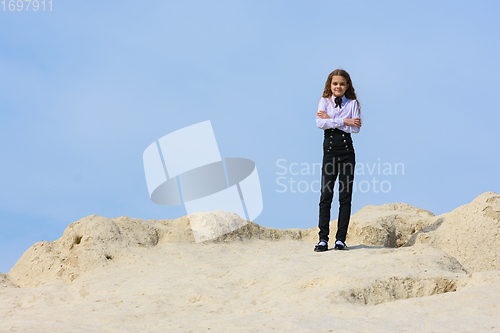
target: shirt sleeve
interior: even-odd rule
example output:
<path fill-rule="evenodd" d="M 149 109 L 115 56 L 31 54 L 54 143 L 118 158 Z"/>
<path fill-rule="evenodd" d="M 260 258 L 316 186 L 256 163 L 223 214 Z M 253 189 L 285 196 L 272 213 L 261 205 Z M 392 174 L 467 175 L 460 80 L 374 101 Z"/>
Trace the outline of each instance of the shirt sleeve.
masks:
<path fill-rule="evenodd" d="M 327 112 L 327 114 L 333 119 L 324 119 L 317 117 L 316 116 L 316 121 L 317 127 L 324 130 L 326 129 L 330 129 L 337 128 L 343 126 L 344 126 L 343 119 L 339 118 L 332 114 L 328 113 L 327 108 L 328 102 L 326 98 L 321 98 L 318 105 L 318 112 L 322 110 Z"/>
<path fill-rule="evenodd" d="M 360 118 L 358 102 L 355 100 L 354 99 L 352 112 L 351 114 L 351 118 Z M 359 133 L 360 129 L 354 126 L 349 126 L 351 129 L 351 133 Z"/>

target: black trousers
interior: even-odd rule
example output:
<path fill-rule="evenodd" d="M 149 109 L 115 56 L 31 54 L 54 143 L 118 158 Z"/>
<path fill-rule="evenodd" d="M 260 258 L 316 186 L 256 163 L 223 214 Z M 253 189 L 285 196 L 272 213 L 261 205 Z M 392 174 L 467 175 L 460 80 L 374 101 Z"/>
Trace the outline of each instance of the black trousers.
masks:
<path fill-rule="evenodd" d="M 333 192 L 335 183 L 338 177 L 339 187 L 339 203 L 338 226 L 336 236 L 336 240 L 345 241 L 350 218 L 354 176 L 355 168 L 355 154 L 352 141 L 350 134 L 337 129 L 329 129 L 325 131 L 325 136 L 323 144 L 323 160 L 322 169 L 321 192 L 319 207 L 319 238 L 323 240 L 329 241 L 329 228 L 331 205 L 334 194 Z"/>

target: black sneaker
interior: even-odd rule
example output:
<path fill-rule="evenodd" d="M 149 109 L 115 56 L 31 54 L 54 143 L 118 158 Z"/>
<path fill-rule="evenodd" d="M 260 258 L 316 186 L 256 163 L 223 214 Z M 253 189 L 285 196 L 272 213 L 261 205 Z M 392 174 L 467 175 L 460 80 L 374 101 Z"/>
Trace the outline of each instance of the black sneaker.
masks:
<path fill-rule="evenodd" d="M 327 251 L 328 249 L 328 245 L 327 241 L 323 240 L 319 240 L 321 241 L 315 246 L 314 251 L 316 252 L 320 252 Z"/>
<path fill-rule="evenodd" d="M 347 245 L 343 242 L 339 240 L 338 239 L 335 243 L 335 245 L 334 249 L 337 250 L 345 250 L 347 249 Z"/>

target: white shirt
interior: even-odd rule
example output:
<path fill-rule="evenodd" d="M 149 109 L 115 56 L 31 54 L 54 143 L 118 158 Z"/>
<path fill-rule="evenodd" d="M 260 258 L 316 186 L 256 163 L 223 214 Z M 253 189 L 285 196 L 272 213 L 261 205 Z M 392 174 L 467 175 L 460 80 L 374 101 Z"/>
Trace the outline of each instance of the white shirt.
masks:
<path fill-rule="evenodd" d="M 323 110 L 332 118 L 330 119 L 323 119 L 316 116 L 316 121 L 317 127 L 324 130 L 332 128 L 337 128 L 347 133 L 359 133 L 359 128 L 352 126 L 344 125 L 343 120 L 344 119 L 360 118 L 359 113 L 358 104 L 356 100 L 352 100 L 345 97 L 345 94 L 342 98 L 342 102 L 340 106 L 336 108 L 335 107 L 334 97 L 328 98 L 322 98 L 319 100 L 318 111 Z"/>

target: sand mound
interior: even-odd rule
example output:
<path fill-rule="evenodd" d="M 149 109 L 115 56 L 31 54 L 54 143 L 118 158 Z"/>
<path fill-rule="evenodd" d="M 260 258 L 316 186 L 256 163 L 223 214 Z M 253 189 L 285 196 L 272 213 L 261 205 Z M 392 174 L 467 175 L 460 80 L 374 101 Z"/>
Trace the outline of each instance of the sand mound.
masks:
<path fill-rule="evenodd" d="M 411 298 L 422 297 L 456 291 L 458 279 L 465 277 L 465 271 L 458 261 L 440 250 L 425 246 L 417 246 L 412 248 L 394 249 L 379 249 L 378 255 L 372 255 L 370 259 L 365 261 L 365 266 L 368 261 L 374 266 L 378 266 L 368 271 L 366 266 L 358 271 L 348 269 L 339 276 L 331 276 L 331 282 L 320 280 L 323 287 L 330 286 L 328 298 L 337 303 L 344 301 L 357 305 L 376 305 L 382 303 Z M 362 259 L 353 255 L 353 259 Z M 350 265 L 347 261 L 344 265 Z"/>
<path fill-rule="evenodd" d="M 412 235 L 416 232 L 434 223 L 436 218 L 431 212 L 412 206 L 402 203 L 393 203 L 379 206 L 372 205 L 365 207 L 353 215 L 350 223 L 346 243 L 351 244 L 362 244 L 374 246 L 395 247 L 399 247 L 407 243 Z M 330 230 L 336 231 L 337 227 L 337 219 L 330 224 Z"/>
<path fill-rule="evenodd" d="M 309 239 L 310 233 L 308 230 L 298 229 L 300 228 L 279 229 L 263 227 L 256 223 L 244 220 L 248 223 L 247 224 L 229 233 L 220 236 L 210 241 L 218 243 L 222 242 L 250 240 L 251 239 L 269 240 L 273 241 L 278 240 L 302 240 Z M 235 218 L 241 219 L 238 215 L 220 211 L 209 213 L 197 213 L 188 215 L 189 219 L 193 221 L 193 215 L 198 219 L 216 218 L 221 225 L 227 221 L 227 214 L 231 214 Z"/>
<path fill-rule="evenodd" d="M 500 251 L 500 195 L 493 192 L 486 192 L 475 199 L 470 203 L 462 206 L 449 213 L 435 216 L 430 212 L 405 204 L 387 204 L 379 206 L 369 206 L 365 207 L 352 216 L 346 241 L 349 244 L 360 244 L 389 247 L 411 246 L 415 244 L 426 244 L 439 249 L 453 256 L 470 272 L 500 270 L 500 261 L 497 256 Z M 330 233 L 334 235 L 337 228 L 337 220 L 330 223 Z M 316 227 L 314 232 L 318 232 Z"/>
<path fill-rule="evenodd" d="M 198 332 L 202 331 L 231 332 L 238 330 L 257 332 L 286 331 L 311 332 L 346 331 L 335 327 L 327 329 L 306 327 L 311 321 L 323 323 L 326 317 L 329 321 L 370 319 L 380 315 L 380 321 L 393 320 L 399 311 L 416 320 L 429 322 L 441 314 L 445 304 L 469 304 L 476 294 L 463 296 L 455 290 L 457 285 L 466 275 L 457 261 L 440 250 L 424 245 L 400 248 L 387 248 L 359 246 L 348 251 L 329 251 L 316 254 L 308 242 L 287 240 L 273 241 L 255 239 L 247 242 L 197 243 L 174 243 L 138 248 L 136 256 L 126 263 L 116 262 L 68 283 L 60 281 L 31 288 L 4 288 L 0 295 L 0 331 L 75 332 L 95 331 L 132 332 Z M 496 311 L 490 308 L 492 295 L 482 299 L 482 303 L 473 308 L 463 305 L 455 312 L 455 316 L 488 316 Z M 361 332 L 371 330 L 365 327 L 348 331 Z M 296 329 L 294 324 L 304 325 L 304 329 Z"/>
<path fill-rule="evenodd" d="M 235 214 L 222 211 L 207 213 L 196 213 L 174 220 L 144 220 L 125 217 L 109 218 L 93 215 L 82 219 L 68 226 L 61 238 L 53 242 L 38 242 L 25 252 L 3 281 L 22 286 L 35 286 L 57 280 L 72 281 L 83 274 L 89 274 L 95 269 L 106 266 L 113 262 L 128 261 L 136 255 L 139 248 L 153 248 L 160 244 L 183 243 L 196 243 L 196 230 L 202 230 L 201 234 L 208 242 L 221 243 L 250 240 L 304 240 L 314 242 L 317 237 L 318 228 L 303 229 L 276 229 L 263 227 L 255 223 L 247 221 Z M 426 244 L 439 249 L 455 257 L 467 270 L 474 271 L 499 270 L 500 266 L 497 255 L 500 250 L 500 241 L 498 234 L 500 223 L 500 195 L 489 192 L 478 197 L 471 203 L 458 208 L 451 212 L 436 217 L 430 212 L 405 204 L 388 204 L 380 206 L 367 206 L 352 216 L 347 241 L 348 245 L 363 244 L 370 246 L 399 247 L 403 245 Z M 235 226 L 242 226 L 233 231 L 214 238 L 209 237 L 222 233 L 226 228 L 235 229 Z M 331 221 L 331 235 L 336 231 L 336 221 Z"/>
<path fill-rule="evenodd" d="M 8 275 L 10 280 L 21 286 L 35 286 L 53 281 L 59 278 L 68 281 L 72 281 L 84 272 L 91 272 L 97 267 L 105 267 L 109 261 L 122 257 L 134 247 L 151 247 L 156 245 L 160 237 L 160 230 L 156 223 L 123 217 L 111 219 L 95 215 L 91 215 L 73 223 L 65 230 L 61 238 L 53 242 L 42 241 L 35 244 L 27 250 L 11 270 Z"/>
<path fill-rule="evenodd" d="M 189 221 L 196 242 L 210 241 L 221 242 L 240 240 L 256 239 L 279 240 L 288 239 L 301 240 L 304 234 L 304 230 L 300 229 L 281 229 L 267 228 L 241 218 L 239 215 L 218 210 L 214 212 L 206 213 L 197 213 L 191 214 L 186 217 Z"/>
<path fill-rule="evenodd" d="M 438 216 L 435 225 L 417 232 L 408 243 L 408 245 L 419 244 L 426 244 L 442 250 L 456 258 L 468 271 L 473 272 L 495 270 L 500 270 L 500 261 L 497 254 L 500 253 L 500 195 L 493 192 L 486 192 L 475 199 L 470 203 L 457 208 L 451 212 Z"/>
<path fill-rule="evenodd" d="M 215 230 L 214 226 L 221 228 L 236 223 L 244 226 L 230 233 L 208 240 L 215 243 L 256 239 L 276 240 L 281 239 L 302 239 L 303 229 L 276 229 L 263 227 L 255 223 L 244 220 L 236 214 L 220 211 L 206 213 L 196 213 L 174 220 L 147 220 L 135 219 L 127 217 L 109 218 L 93 215 L 81 219 L 68 226 L 60 239 L 52 242 L 42 241 L 35 244 L 27 250 L 11 270 L 8 275 L 9 279 L 20 286 L 35 286 L 61 279 L 65 281 L 72 281 L 83 274 L 87 274 L 100 267 L 105 267 L 114 261 L 127 261 L 136 254 L 136 248 L 152 248 L 161 243 L 195 243 L 191 220 L 194 220 L 199 228 L 201 221 Z"/>
<path fill-rule="evenodd" d="M 93 215 L 82 219 L 68 226 L 61 238 L 53 242 L 38 242 L 26 251 L 9 273 L 8 278 L 14 285 L 25 286 L 35 286 L 57 280 L 72 281 L 83 274 L 90 274 L 94 269 L 108 266 L 111 262 L 128 261 L 135 256 L 137 248 L 153 248 L 159 244 L 182 243 L 196 243 L 196 231 L 202 230 L 201 234 L 208 242 L 221 243 L 259 239 L 264 240 L 302 240 L 316 242 L 318 228 L 303 229 L 276 229 L 263 227 L 255 223 L 247 221 L 235 214 L 222 211 L 207 213 L 196 213 L 173 220 L 144 220 L 125 217 L 109 218 Z M 500 247 L 498 232 L 500 224 L 500 195 L 489 192 L 478 197 L 471 203 L 458 208 L 452 212 L 436 217 L 430 212 L 405 204 L 388 204 L 380 206 L 367 206 L 352 216 L 347 241 L 348 245 L 363 244 L 371 246 L 398 247 L 403 245 L 428 244 L 453 256 L 470 271 L 500 270 L 500 264 L 497 257 Z M 234 231 L 215 237 L 227 228 L 233 230 L 236 226 L 241 226 Z M 331 235 L 336 231 L 336 221 L 331 221 Z"/>
<path fill-rule="evenodd" d="M 392 204 L 366 207 L 354 215 L 348 237 L 349 251 L 312 252 L 318 230 L 317 226 L 307 230 L 266 228 L 227 212 L 196 213 L 174 220 L 144 220 L 125 217 L 109 218 L 92 215 L 69 225 L 61 238 L 53 242 L 39 242 L 26 251 L 9 273 L 0 275 L 0 331 L 50 331 L 71 332 L 102 331 L 152 332 L 175 331 L 210 331 L 225 332 L 244 327 L 251 331 L 373 331 L 374 327 L 381 331 L 438 331 L 495 331 L 499 326 L 489 319 L 498 317 L 500 290 L 500 270 L 479 273 L 497 264 L 500 194 L 488 192 L 478 197 L 471 203 L 441 216 L 404 204 Z M 481 323 L 468 321 L 465 330 L 447 326 L 436 330 L 436 323 L 453 323 L 464 318 L 479 318 Z M 474 267 L 475 273 L 468 275 L 459 259 Z M 209 237 L 241 225 L 236 230 L 213 239 Z M 196 242 L 195 228 L 200 228 L 204 242 Z M 333 220 L 330 232 L 335 233 L 336 224 Z M 471 233 L 479 243 L 470 243 Z"/>

